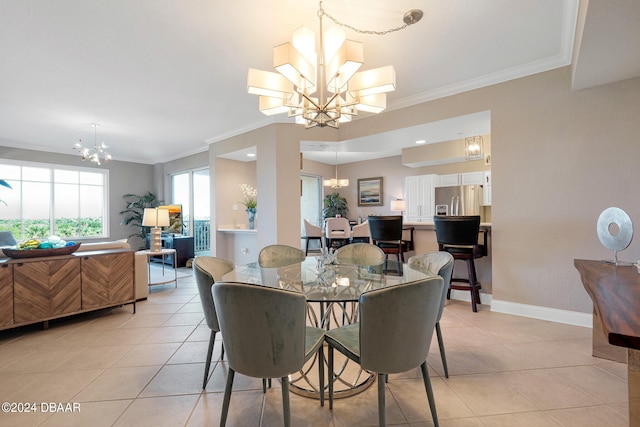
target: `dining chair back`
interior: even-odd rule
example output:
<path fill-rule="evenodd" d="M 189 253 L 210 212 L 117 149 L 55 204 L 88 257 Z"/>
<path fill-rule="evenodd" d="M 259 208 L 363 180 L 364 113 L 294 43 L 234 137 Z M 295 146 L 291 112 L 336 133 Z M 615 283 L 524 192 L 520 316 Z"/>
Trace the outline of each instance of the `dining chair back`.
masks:
<path fill-rule="evenodd" d="M 371 236 L 369 228 L 369 224 L 367 220 L 362 223 L 354 226 L 351 231 L 352 231 L 351 239 L 352 243 L 371 243 Z"/>
<path fill-rule="evenodd" d="M 290 425 L 289 386 L 288 376 L 302 369 L 305 362 L 317 354 L 319 368 L 320 390 L 324 391 L 324 381 L 322 348 L 324 337 L 324 329 L 305 326 L 306 300 L 303 294 L 281 289 L 250 284 L 230 282 L 218 282 L 213 287 L 214 300 L 224 342 L 226 346 L 229 369 L 223 402 L 221 425 L 225 424 L 228 413 L 234 376 L 236 372 L 255 378 L 281 378 L 282 386 L 283 412 L 286 426 Z M 319 394 L 323 404 L 324 393 Z"/>
<path fill-rule="evenodd" d="M 286 245 L 275 244 L 267 246 L 260 250 L 258 257 L 258 262 L 261 267 L 280 267 L 304 261 L 305 257 L 305 252 L 300 249 Z"/>
<path fill-rule="evenodd" d="M 434 396 L 426 364 L 427 357 L 439 308 L 444 282 L 441 277 L 435 276 L 422 280 L 388 287 L 363 293 L 359 299 L 360 322 L 327 331 L 326 338 L 329 348 L 329 396 L 331 409 L 333 405 L 334 362 L 333 357 L 334 349 L 360 364 L 363 369 L 377 373 L 379 425 L 385 425 L 385 380 L 387 374 L 406 372 L 420 365 L 434 424 L 438 425 Z"/>
<path fill-rule="evenodd" d="M 477 312 L 477 304 L 481 304 L 479 290 L 481 289 L 481 285 L 477 278 L 474 259 L 483 257 L 486 253 L 486 244 L 482 245 L 478 243 L 478 238 L 480 231 L 480 216 L 434 216 L 434 223 L 439 250 L 451 253 L 455 260 L 466 260 L 468 278 L 453 277 L 448 285 L 447 296 L 449 298 L 451 289 L 470 291 L 471 295 L 472 311 Z M 462 285 L 458 285 L 453 282 L 462 282 Z"/>
<path fill-rule="evenodd" d="M 369 216 L 368 220 L 371 237 L 373 243 L 382 249 L 385 254 L 395 254 L 397 258 L 398 262 L 404 262 L 404 253 L 410 250 L 407 242 L 403 241 L 403 231 L 402 216 L 398 215 L 392 215 L 388 216 Z"/>
<path fill-rule="evenodd" d="M 443 337 L 440 325 L 440 321 L 442 316 L 445 304 L 448 287 L 450 282 L 453 269 L 454 259 L 452 255 L 448 252 L 438 251 L 414 256 L 408 259 L 409 266 L 420 271 L 433 274 L 442 277 L 444 282 L 443 291 L 440 300 L 440 305 L 435 326 L 436 333 L 445 377 L 448 378 L 449 376 Z"/>
<path fill-rule="evenodd" d="M 323 242 L 324 238 L 324 234 L 322 228 L 316 225 L 311 223 L 308 219 L 304 219 L 305 234 L 306 235 L 302 237 L 305 239 L 305 255 L 307 255 L 309 251 L 309 243 L 313 240 L 317 240 L 320 248 L 321 250 L 324 246 Z"/>
<path fill-rule="evenodd" d="M 344 264 L 361 265 L 374 266 L 383 264 L 385 260 L 385 253 L 378 247 L 368 243 L 353 243 L 337 249 L 336 256 L 338 263 Z"/>
<path fill-rule="evenodd" d="M 194 261 L 193 266 L 194 274 L 206 323 L 210 330 L 210 336 L 203 382 L 203 389 L 205 389 L 208 381 L 208 376 L 210 368 L 216 334 L 220 329 L 214 304 L 212 292 L 212 286 L 216 280 L 220 280 L 224 274 L 234 269 L 234 263 L 225 259 L 208 256 L 197 256 Z M 224 344 L 222 346 L 220 360 L 224 355 Z"/>
<path fill-rule="evenodd" d="M 350 239 L 351 235 L 351 229 L 348 218 L 327 218 L 325 222 L 325 234 L 326 244 L 328 248 L 331 248 L 334 242 L 339 242 L 341 246 L 348 243 Z"/>

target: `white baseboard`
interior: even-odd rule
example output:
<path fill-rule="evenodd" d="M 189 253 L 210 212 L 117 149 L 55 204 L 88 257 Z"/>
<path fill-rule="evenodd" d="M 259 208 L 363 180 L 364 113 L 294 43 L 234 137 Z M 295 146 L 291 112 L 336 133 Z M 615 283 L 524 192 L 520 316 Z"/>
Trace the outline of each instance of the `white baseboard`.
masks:
<path fill-rule="evenodd" d="M 470 291 L 456 290 L 451 290 L 451 299 L 462 301 L 471 302 L 471 295 Z M 490 294 L 480 293 L 480 297 L 482 305 L 487 305 L 492 306 L 492 295 Z"/>
<path fill-rule="evenodd" d="M 592 328 L 593 323 L 593 315 L 589 313 L 577 312 L 511 302 L 499 300 L 493 300 L 492 295 L 481 293 L 481 297 L 482 305 L 491 305 L 491 311 L 496 312 L 521 316 L 584 327 Z M 460 291 L 452 290 L 451 295 L 451 299 L 466 301 L 470 302 L 470 291 Z"/>

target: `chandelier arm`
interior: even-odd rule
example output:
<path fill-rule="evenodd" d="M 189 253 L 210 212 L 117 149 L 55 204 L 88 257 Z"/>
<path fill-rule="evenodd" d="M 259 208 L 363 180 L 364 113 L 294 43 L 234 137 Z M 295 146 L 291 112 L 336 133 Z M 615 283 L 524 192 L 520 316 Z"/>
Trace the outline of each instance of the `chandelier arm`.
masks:
<path fill-rule="evenodd" d="M 327 108 L 339 94 L 338 93 L 334 93 L 331 97 L 331 98 L 327 100 L 327 101 L 321 108 L 322 111 L 327 111 Z"/>
<path fill-rule="evenodd" d="M 321 105 L 320 105 L 316 102 L 309 96 L 307 94 L 303 93 L 302 95 L 304 99 L 305 99 L 311 103 L 317 110 L 321 110 L 322 109 Z"/>

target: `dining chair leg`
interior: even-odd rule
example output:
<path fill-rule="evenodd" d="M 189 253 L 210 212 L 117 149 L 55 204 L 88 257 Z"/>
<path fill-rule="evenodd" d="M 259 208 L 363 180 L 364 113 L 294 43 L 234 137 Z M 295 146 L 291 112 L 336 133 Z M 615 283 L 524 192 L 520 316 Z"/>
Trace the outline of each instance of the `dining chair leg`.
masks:
<path fill-rule="evenodd" d="M 230 402 L 231 395 L 235 372 L 233 369 L 229 368 L 225 390 L 225 394 L 224 394 L 222 410 L 220 423 L 220 427 L 224 427 L 226 424 Z"/>
<path fill-rule="evenodd" d="M 290 403 L 289 394 L 289 382 L 288 377 L 281 377 L 282 385 L 282 397 L 283 407 L 284 427 L 290 427 L 291 425 Z"/>
<path fill-rule="evenodd" d="M 216 331 L 211 330 L 211 331 L 207 356 L 205 367 L 203 383 L 203 390 L 205 389 L 208 381 L 208 375 L 209 373 L 212 356 L 215 339 L 216 333 Z"/>
<path fill-rule="evenodd" d="M 382 427 L 386 425 L 386 416 L 385 409 L 386 405 L 385 396 L 385 378 L 386 374 L 380 373 L 378 375 L 378 404 L 379 422 L 379 426 Z"/>
<path fill-rule="evenodd" d="M 444 343 L 442 335 L 441 328 L 439 322 L 436 322 L 435 329 L 436 327 L 436 333 L 439 346 L 440 353 L 444 371 L 446 379 L 447 378 L 449 378 L 448 368 L 446 358 Z"/>
<path fill-rule="evenodd" d="M 271 378 L 267 379 L 262 378 L 263 388 L 263 393 L 266 393 L 267 388 L 271 388 L 272 387 Z"/>
<path fill-rule="evenodd" d="M 224 343 L 222 343 L 221 346 L 221 353 L 220 360 L 223 360 L 224 358 Z"/>
<path fill-rule="evenodd" d="M 334 375 L 334 352 L 333 348 L 329 344 L 328 351 L 328 377 L 329 385 L 328 383 L 329 391 L 329 408 L 333 410 L 333 406 L 334 380 L 335 380 Z"/>
<path fill-rule="evenodd" d="M 426 359 L 421 366 L 422 375 L 424 381 L 430 408 L 431 413 L 434 424 L 435 427 L 439 426 L 437 415 L 436 408 L 435 400 L 431 383 L 427 368 Z"/>
<path fill-rule="evenodd" d="M 324 357 L 323 346 L 320 346 L 320 349 L 318 351 L 319 376 L 319 384 L 320 402 L 321 406 L 324 406 L 324 394 L 325 390 L 324 375 Z"/>

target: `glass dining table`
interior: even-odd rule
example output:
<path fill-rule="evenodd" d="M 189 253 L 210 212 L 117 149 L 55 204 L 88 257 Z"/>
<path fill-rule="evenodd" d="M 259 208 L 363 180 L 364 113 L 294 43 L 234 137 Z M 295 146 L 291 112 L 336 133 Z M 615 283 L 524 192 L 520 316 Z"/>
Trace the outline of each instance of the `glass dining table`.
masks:
<path fill-rule="evenodd" d="M 262 267 L 257 263 L 236 266 L 236 268 L 222 277 L 222 281 L 248 283 L 296 291 L 305 295 L 307 302 L 307 322 L 311 325 L 327 329 L 359 321 L 357 302 L 363 292 L 400 284 L 423 280 L 433 275 L 415 269 L 406 264 L 390 261 L 377 265 L 351 264 L 325 264 L 321 257 L 308 256 L 302 262 L 294 261 L 290 264 L 273 267 Z M 336 379 L 334 397 L 338 398 L 350 396 L 363 391 L 374 382 L 375 376 L 348 359 L 340 360 L 336 354 L 335 369 Z M 290 377 L 290 390 L 296 394 L 312 398 L 319 398 L 317 370 L 314 366 L 320 362 L 314 358 L 307 362 L 297 377 Z"/>

